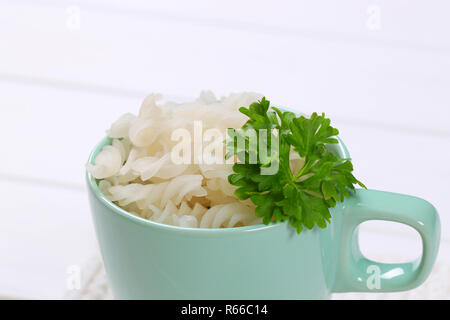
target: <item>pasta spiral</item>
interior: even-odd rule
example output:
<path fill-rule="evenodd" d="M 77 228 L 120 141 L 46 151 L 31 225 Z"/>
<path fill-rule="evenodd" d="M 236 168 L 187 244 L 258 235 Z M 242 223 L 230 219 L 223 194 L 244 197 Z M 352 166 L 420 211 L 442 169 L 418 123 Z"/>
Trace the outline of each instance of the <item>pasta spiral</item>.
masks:
<path fill-rule="evenodd" d="M 246 116 L 238 112 L 239 107 L 246 106 L 262 97 L 254 93 L 236 93 L 218 100 L 212 92 L 201 92 L 200 98 L 188 103 L 178 104 L 171 102 L 161 103 L 162 95 L 152 94 L 145 98 L 137 116 L 129 113 L 123 115 L 113 123 L 107 132 L 113 143 L 104 147 L 96 157 L 93 164 L 86 164 L 87 169 L 95 178 L 100 180 L 98 185 L 101 192 L 110 200 L 124 209 L 143 218 L 158 222 L 182 227 L 201 228 L 226 228 L 261 223 L 254 213 L 255 206 L 249 201 L 240 201 L 233 196 L 236 187 L 229 184 L 227 179 L 232 172 L 232 164 L 223 162 L 225 147 L 221 139 L 213 141 L 213 137 L 222 133 L 226 134 L 226 128 L 240 128 L 246 123 Z M 214 150 L 214 155 L 207 161 L 203 155 L 199 162 L 194 154 L 187 154 L 188 163 L 173 163 L 172 152 L 180 142 L 172 139 L 173 132 L 179 129 L 183 132 L 195 137 L 196 125 L 199 121 L 207 134 L 200 138 L 203 144 Z M 292 159 L 292 166 L 298 166 L 302 159 Z M 191 148 L 195 141 L 188 140 Z"/>
<path fill-rule="evenodd" d="M 192 209 L 186 202 L 182 202 L 179 207 L 175 206 L 173 202 L 169 201 L 163 210 L 151 204 L 146 212 L 146 218 L 156 222 L 185 227 L 189 227 L 194 228 L 198 227 L 203 228 L 214 228 L 231 227 L 261 223 L 261 219 L 255 217 L 253 210 L 249 207 L 237 201 L 232 203 L 213 206 L 209 210 L 197 202 Z"/>

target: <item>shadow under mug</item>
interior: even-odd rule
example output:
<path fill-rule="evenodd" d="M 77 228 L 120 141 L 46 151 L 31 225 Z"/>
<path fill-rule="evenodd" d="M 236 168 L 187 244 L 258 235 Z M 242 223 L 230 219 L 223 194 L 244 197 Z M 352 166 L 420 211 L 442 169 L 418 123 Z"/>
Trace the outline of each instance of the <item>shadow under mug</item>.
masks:
<path fill-rule="evenodd" d="M 422 284 L 431 272 L 438 251 L 440 235 L 440 222 L 435 208 L 428 202 L 417 197 L 372 190 L 358 190 L 344 202 L 332 209 L 331 223 L 324 229 L 305 230 L 299 235 L 286 223 L 218 229 L 185 228 L 156 223 L 139 217 L 125 211 L 108 200 L 100 191 L 94 178 L 87 172 L 89 199 L 97 237 L 108 279 L 114 295 L 118 299 L 328 299 L 332 292 L 381 292 L 409 290 Z M 422 256 L 414 262 L 393 264 L 380 263 L 366 259 L 359 249 L 357 231 L 359 224 L 369 220 L 383 220 L 403 223 L 417 230 L 422 239 Z M 350 158 L 342 141 L 329 147 L 342 158 Z M 92 163 L 102 147 L 112 142 L 106 137 L 96 147 L 88 161 Z"/>

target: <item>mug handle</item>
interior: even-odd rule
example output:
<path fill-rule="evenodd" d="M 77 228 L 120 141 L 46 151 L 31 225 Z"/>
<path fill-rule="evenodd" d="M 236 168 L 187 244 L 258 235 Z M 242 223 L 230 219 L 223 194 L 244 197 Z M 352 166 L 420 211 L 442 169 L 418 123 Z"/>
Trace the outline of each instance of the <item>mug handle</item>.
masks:
<path fill-rule="evenodd" d="M 344 216 L 340 258 L 334 292 L 387 292 L 409 290 L 417 287 L 425 281 L 431 271 L 438 252 L 440 237 L 440 221 L 436 209 L 428 202 L 420 198 L 393 193 L 371 190 L 358 189 L 355 194 L 349 198 L 348 202 L 344 204 Z M 411 226 L 420 234 L 422 241 L 422 257 L 412 262 L 391 264 L 375 262 L 364 257 L 360 250 L 358 240 L 358 225 L 369 220 L 381 220 L 398 222 Z"/>

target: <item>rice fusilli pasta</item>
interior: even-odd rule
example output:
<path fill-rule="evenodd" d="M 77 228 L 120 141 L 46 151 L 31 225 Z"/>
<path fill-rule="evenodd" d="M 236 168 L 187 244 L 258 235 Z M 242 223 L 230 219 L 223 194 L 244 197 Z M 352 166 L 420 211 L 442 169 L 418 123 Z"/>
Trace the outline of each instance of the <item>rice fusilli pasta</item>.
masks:
<path fill-rule="evenodd" d="M 99 189 L 109 199 L 124 209 L 143 218 L 160 223 L 193 228 L 225 228 L 262 223 L 254 214 L 255 206 L 249 201 L 239 201 L 234 196 L 235 187 L 229 184 L 227 178 L 232 171 L 232 163 L 217 163 L 217 159 L 223 160 L 225 149 L 223 140 L 215 139 L 222 132 L 225 137 L 227 128 L 240 128 L 246 123 L 246 117 L 238 112 L 239 107 L 246 106 L 262 97 L 258 94 L 252 93 L 232 94 L 217 100 L 213 92 L 202 92 L 199 98 L 189 103 L 179 104 L 171 102 L 160 103 L 162 96 L 158 94 L 152 94 L 145 98 L 137 116 L 130 113 L 125 114 L 112 124 L 107 133 L 112 140 L 112 144 L 104 147 L 95 159 L 94 164 L 87 164 L 87 169 L 99 182 Z M 195 137 L 188 141 L 189 147 L 193 146 L 193 152 L 187 152 L 182 148 L 183 155 L 190 163 L 174 163 L 173 152 L 180 142 L 172 137 L 174 130 L 180 130 L 176 136 L 182 139 L 185 133 Z M 204 134 L 199 143 L 214 151 L 211 157 L 198 156 L 195 151 L 196 135 L 199 125 Z M 291 159 L 292 167 L 297 167 L 301 159 Z"/>

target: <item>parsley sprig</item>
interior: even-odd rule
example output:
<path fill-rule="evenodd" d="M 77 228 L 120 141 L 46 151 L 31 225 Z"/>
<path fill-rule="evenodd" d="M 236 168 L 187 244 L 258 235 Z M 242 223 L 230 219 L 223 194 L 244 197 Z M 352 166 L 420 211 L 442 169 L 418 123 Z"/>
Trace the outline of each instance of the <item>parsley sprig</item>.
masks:
<path fill-rule="evenodd" d="M 270 102 L 263 97 L 260 101 L 252 103 L 248 108 L 242 107 L 238 110 L 249 118 L 241 130 L 229 129 L 229 135 L 234 138 L 227 142 L 227 158 L 236 155 L 239 161 L 233 165 L 234 173 L 228 176 L 229 183 L 238 187 L 235 192 L 236 197 L 241 200 L 250 199 L 256 206 L 255 214 L 263 219 L 265 224 L 287 220 L 300 234 L 304 227 L 311 229 L 316 225 L 324 229 L 331 220 L 330 209 L 350 195 L 349 191 L 355 190 L 355 183 L 364 188 L 364 184 L 357 180 L 352 174 L 353 166 L 350 159 L 339 158 L 327 148 L 327 144 L 336 144 L 339 131 L 330 125 L 330 119 L 314 112 L 309 119 L 303 116 L 298 117 L 292 112 L 283 111 L 275 107 L 270 107 Z M 290 165 L 290 152 L 296 152 L 304 161 L 303 167 L 297 172 L 292 172 Z M 263 170 L 272 167 L 279 169 L 271 174 L 263 174 Z M 239 145 L 238 138 L 245 142 Z M 273 148 L 276 142 L 278 142 L 278 148 Z M 251 132 L 255 133 L 252 140 Z"/>

